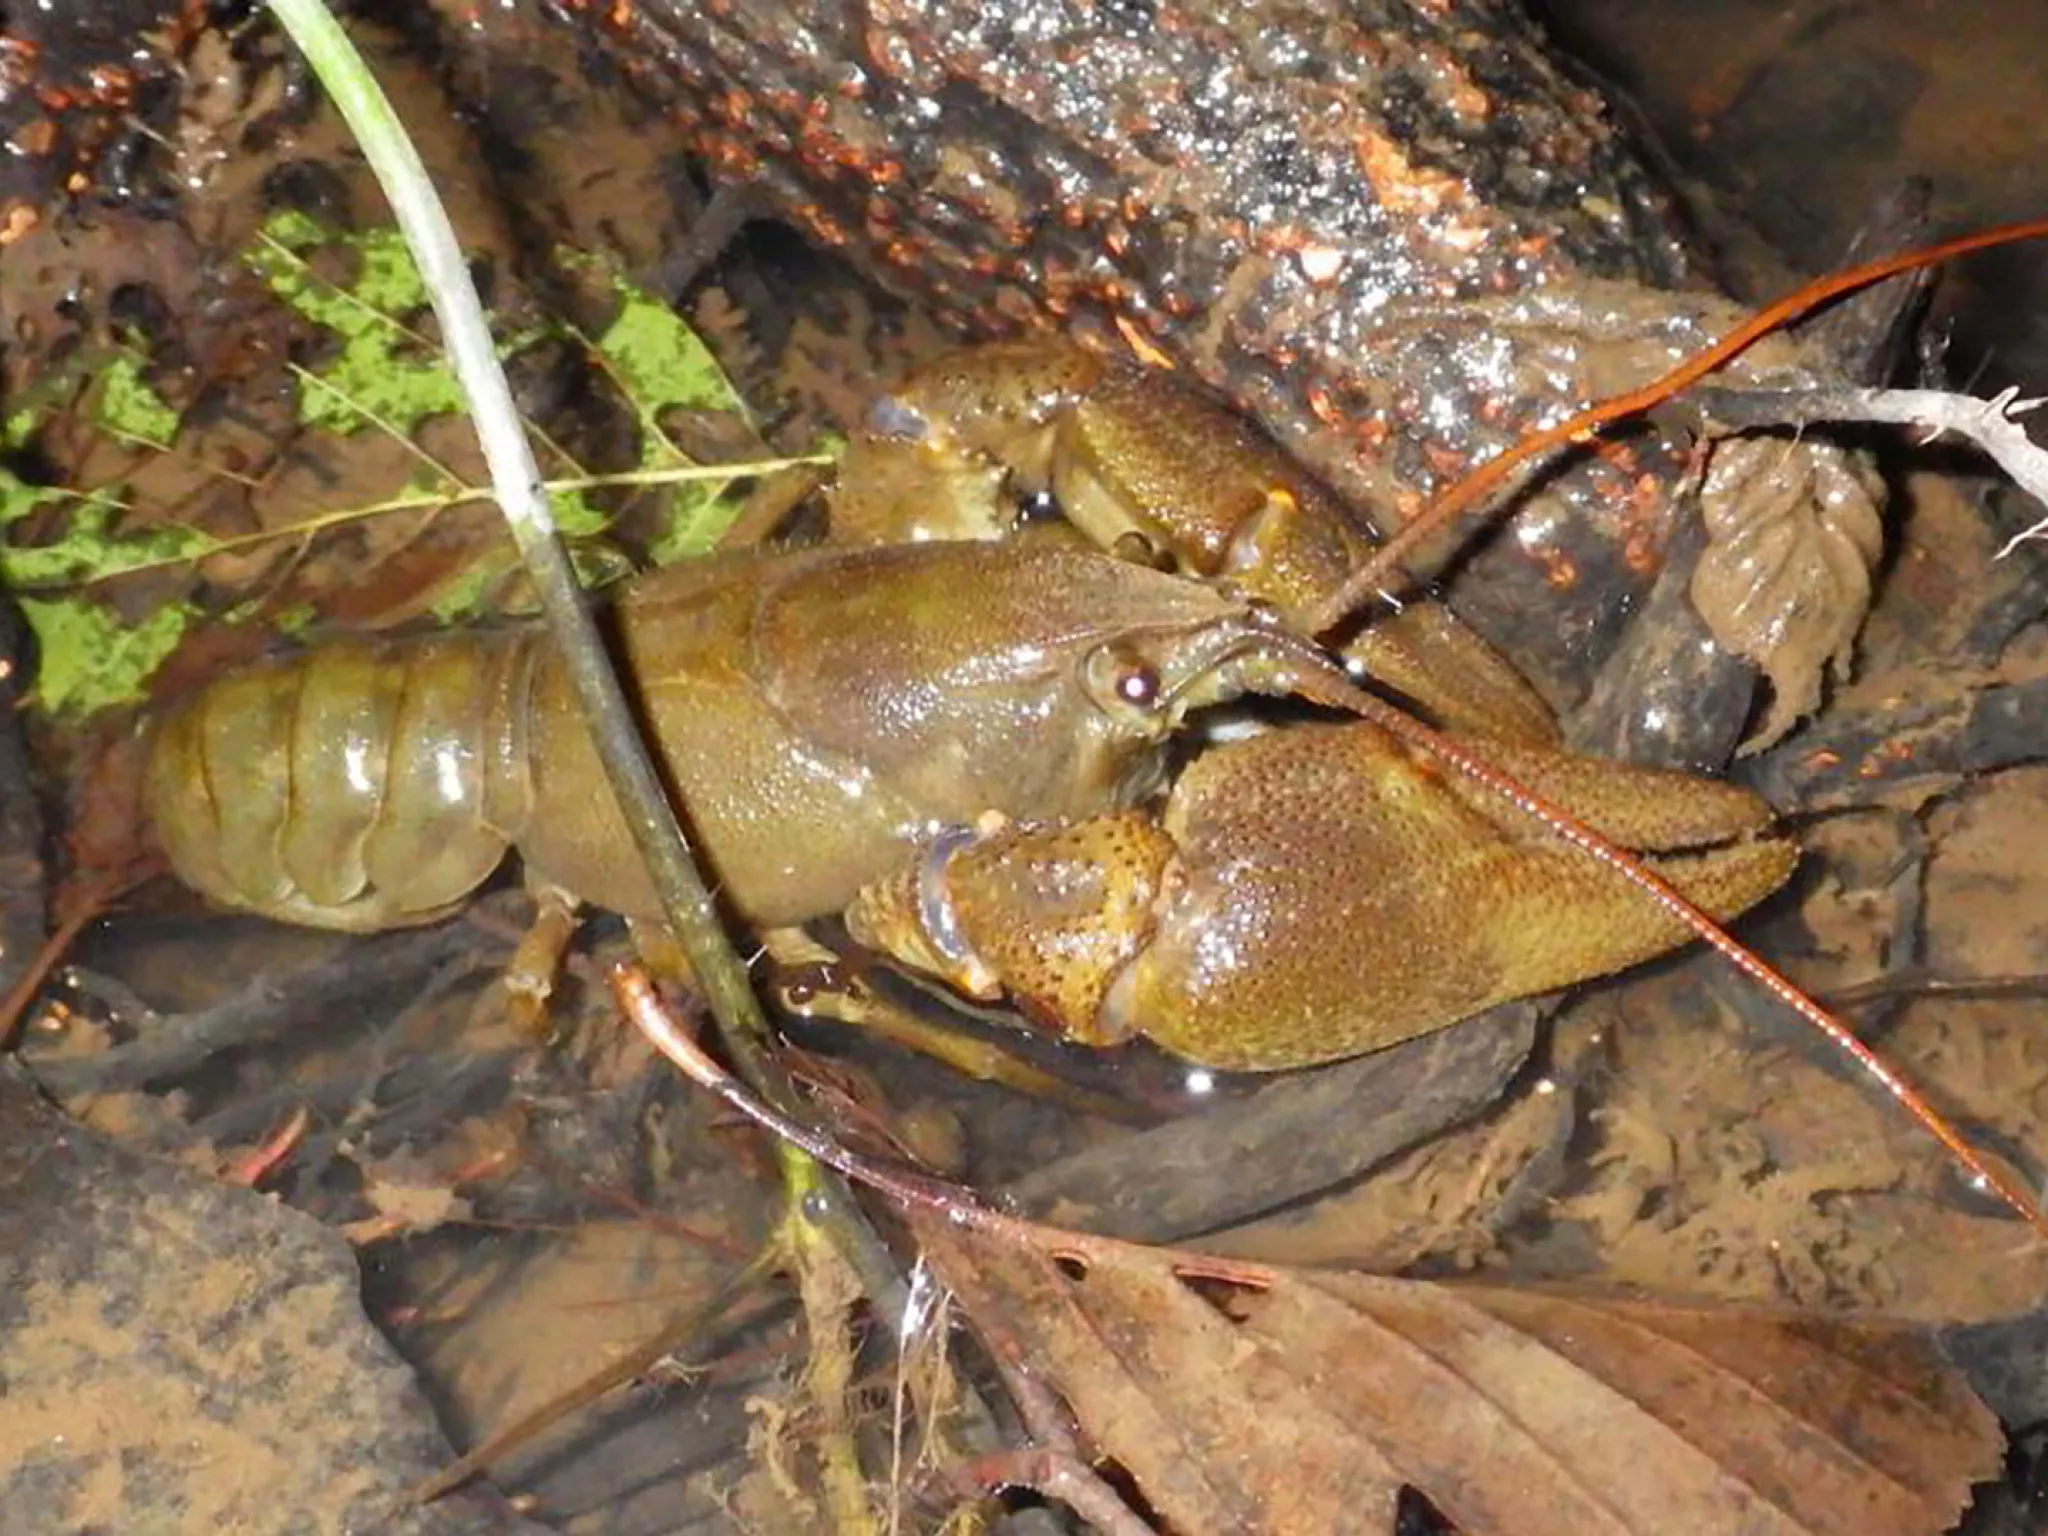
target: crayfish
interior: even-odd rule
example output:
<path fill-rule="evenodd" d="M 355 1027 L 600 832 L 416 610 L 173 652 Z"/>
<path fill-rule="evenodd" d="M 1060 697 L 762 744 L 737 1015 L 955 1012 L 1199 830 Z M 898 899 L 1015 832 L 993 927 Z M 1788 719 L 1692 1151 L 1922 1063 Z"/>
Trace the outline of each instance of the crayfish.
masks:
<path fill-rule="evenodd" d="M 1103 1046 L 1140 1034 L 1191 1060 L 1245 1071 L 1297 1067 L 1378 1048 L 1515 998 L 1614 971 L 1685 942 L 1685 928 L 1532 822 L 1371 724 L 1279 728 L 1199 754 L 1165 797 L 1171 740 L 1190 715 L 1252 692 L 1364 708 L 1351 676 L 1378 677 L 1529 786 L 1627 847 L 1658 855 L 1676 888 L 1716 916 L 1734 915 L 1783 883 L 1795 855 L 1747 790 L 1565 755 L 1544 704 L 1483 641 L 1426 598 L 1356 632 L 1340 664 L 1296 628 L 1372 547 L 1350 512 L 1243 422 L 1172 378 L 1043 342 L 976 349 L 939 362 L 878 402 L 845 457 L 833 509 L 841 545 L 739 554 L 641 577 L 612 608 L 617 648 L 669 777 L 734 917 L 767 928 L 845 911 L 854 935 L 981 998 L 1005 993 L 1070 1039 Z M 514 629 L 386 644 L 348 642 L 222 677 L 158 724 L 147 778 L 149 804 L 176 872 L 215 901 L 284 920 L 357 930 L 444 915 L 517 846 L 532 883 L 650 920 L 657 911 L 552 654 L 535 631 Z M 1051 495 L 1068 531 L 1019 527 L 1018 508 Z"/>

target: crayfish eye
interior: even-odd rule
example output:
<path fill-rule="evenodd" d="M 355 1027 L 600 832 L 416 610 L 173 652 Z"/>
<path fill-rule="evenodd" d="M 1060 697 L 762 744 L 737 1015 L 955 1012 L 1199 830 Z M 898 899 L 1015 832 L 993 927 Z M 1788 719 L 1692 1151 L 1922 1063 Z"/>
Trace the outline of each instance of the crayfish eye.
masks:
<path fill-rule="evenodd" d="M 1098 647 L 1087 655 L 1082 672 L 1083 686 L 1099 708 L 1114 716 L 1149 716 L 1156 712 L 1165 692 L 1159 671 L 1148 661 L 1112 644 Z"/>
<path fill-rule="evenodd" d="M 1135 708 L 1149 708 L 1156 703 L 1160 695 L 1161 683 L 1157 671 L 1150 666 L 1141 663 L 1128 666 L 1114 677 L 1112 687 L 1117 697 L 1125 703 Z"/>

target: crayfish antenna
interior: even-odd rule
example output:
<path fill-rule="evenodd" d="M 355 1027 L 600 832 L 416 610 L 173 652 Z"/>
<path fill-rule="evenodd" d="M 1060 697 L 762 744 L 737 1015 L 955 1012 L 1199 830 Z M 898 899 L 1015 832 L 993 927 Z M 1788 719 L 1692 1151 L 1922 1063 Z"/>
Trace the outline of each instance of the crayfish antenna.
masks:
<path fill-rule="evenodd" d="M 1975 1188 L 1996 1197 L 2044 1237 L 2048 1237 L 2048 1217 L 2032 1195 L 1992 1164 L 1917 1090 L 1835 1016 L 1728 931 L 1639 858 L 1590 828 L 1563 807 L 1535 792 L 1467 747 L 1348 682 L 1333 682 L 1324 675 L 1302 693 L 1313 702 L 1344 709 L 1427 752 L 1636 886 L 1720 955 L 1842 1050 L 1945 1148 Z"/>
<path fill-rule="evenodd" d="M 1763 309 L 1715 343 L 1695 353 L 1654 381 L 1585 409 L 1551 428 L 1526 436 L 1504 452 L 1474 468 L 1365 559 L 1336 592 L 1317 606 L 1310 618 L 1310 629 L 1324 636 L 1381 593 L 1401 563 L 1425 538 L 1440 530 L 1506 480 L 1511 472 L 1547 451 L 1589 439 L 1599 428 L 1655 407 L 1727 363 L 1768 334 L 1829 301 L 1885 279 L 1987 248 L 2048 235 L 2048 218 L 2011 224 L 1855 266 L 1819 278 Z"/>

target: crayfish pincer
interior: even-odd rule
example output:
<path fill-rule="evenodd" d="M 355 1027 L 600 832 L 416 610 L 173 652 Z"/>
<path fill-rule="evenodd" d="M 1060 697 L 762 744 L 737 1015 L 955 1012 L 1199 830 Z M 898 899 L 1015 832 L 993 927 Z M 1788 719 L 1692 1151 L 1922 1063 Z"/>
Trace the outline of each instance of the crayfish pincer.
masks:
<path fill-rule="evenodd" d="M 1163 782 L 1167 738 L 1188 712 L 1252 692 L 1315 691 L 1339 678 L 1335 666 L 1250 604 L 1203 585 L 1093 553 L 1025 541 L 747 553 L 668 568 L 631 583 L 609 614 L 617 657 L 697 845 L 734 916 L 758 926 L 787 925 L 836 911 L 940 830 L 992 810 L 1037 821 L 1082 818 L 1139 801 Z M 347 640 L 232 672 L 186 699 L 157 723 L 146 771 L 145 800 L 175 874 L 217 903 L 300 924 L 363 931 L 434 920 L 465 899 L 516 846 L 533 882 L 644 919 L 659 911 L 546 634 L 530 626 L 401 641 Z"/>
<path fill-rule="evenodd" d="M 1005 537 L 1018 524 L 1018 506 L 1051 498 L 1080 537 L 1141 563 L 1231 582 L 1302 629 L 1378 544 L 1371 527 L 1252 424 L 1182 377 L 1048 336 L 969 347 L 933 360 L 876 401 L 843 457 L 832 509 L 834 537 L 844 542 Z M 1381 684 L 1401 691 L 1444 725 L 1535 742 L 1555 742 L 1557 733 L 1545 704 L 1511 666 L 1441 604 L 1425 596 L 1375 617 L 1345 640 L 1346 653 Z"/>
<path fill-rule="evenodd" d="M 1106 1047 L 1140 1036 L 1197 1065 L 1250 1072 L 1301 1067 L 1380 1049 L 1503 1003 L 1616 971 L 1684 944 L 1691 930 L 1606 868 L 1371 722 L 1280 730 L 1208 750 L 1181 774 L 1162 810 L 1130 809 L 1060 826 L 1022 826 L 996 818 L 938 841 L 918 862 L 866 890 L 846 914 L 856 939 L 983 1000 L 1008 994 L 1025 1015 L 1070 1041 Z M 1716 920 L 1736 915 L 1782 885 L 1797 859 L 1790 840 L 1764 835 L 1771 809 L 1748 790 L 1673 772 L 1625 767 L 1523 743 L 1474 743 L 1512 777 L 1617 845 L 1647 853 L 1649 867 Z"/>

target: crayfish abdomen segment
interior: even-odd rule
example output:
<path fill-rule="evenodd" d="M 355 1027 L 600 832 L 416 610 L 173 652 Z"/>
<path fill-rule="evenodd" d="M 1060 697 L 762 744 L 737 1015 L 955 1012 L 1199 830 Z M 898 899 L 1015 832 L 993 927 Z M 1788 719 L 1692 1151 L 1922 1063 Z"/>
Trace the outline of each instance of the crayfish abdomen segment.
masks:
<path fill-rule="evenodd" d="M 158 721 L 144 781 L 145 805 L 179 877 L 221 905 L 311 926 L 364 932 L 428 921 L 443 915 L 497 869 L 523 814 L 524 696 L 532 656 L 530 635 L 509 632 L 397 642 L 347 640 L 231 674 L 194 695 Z"/>

